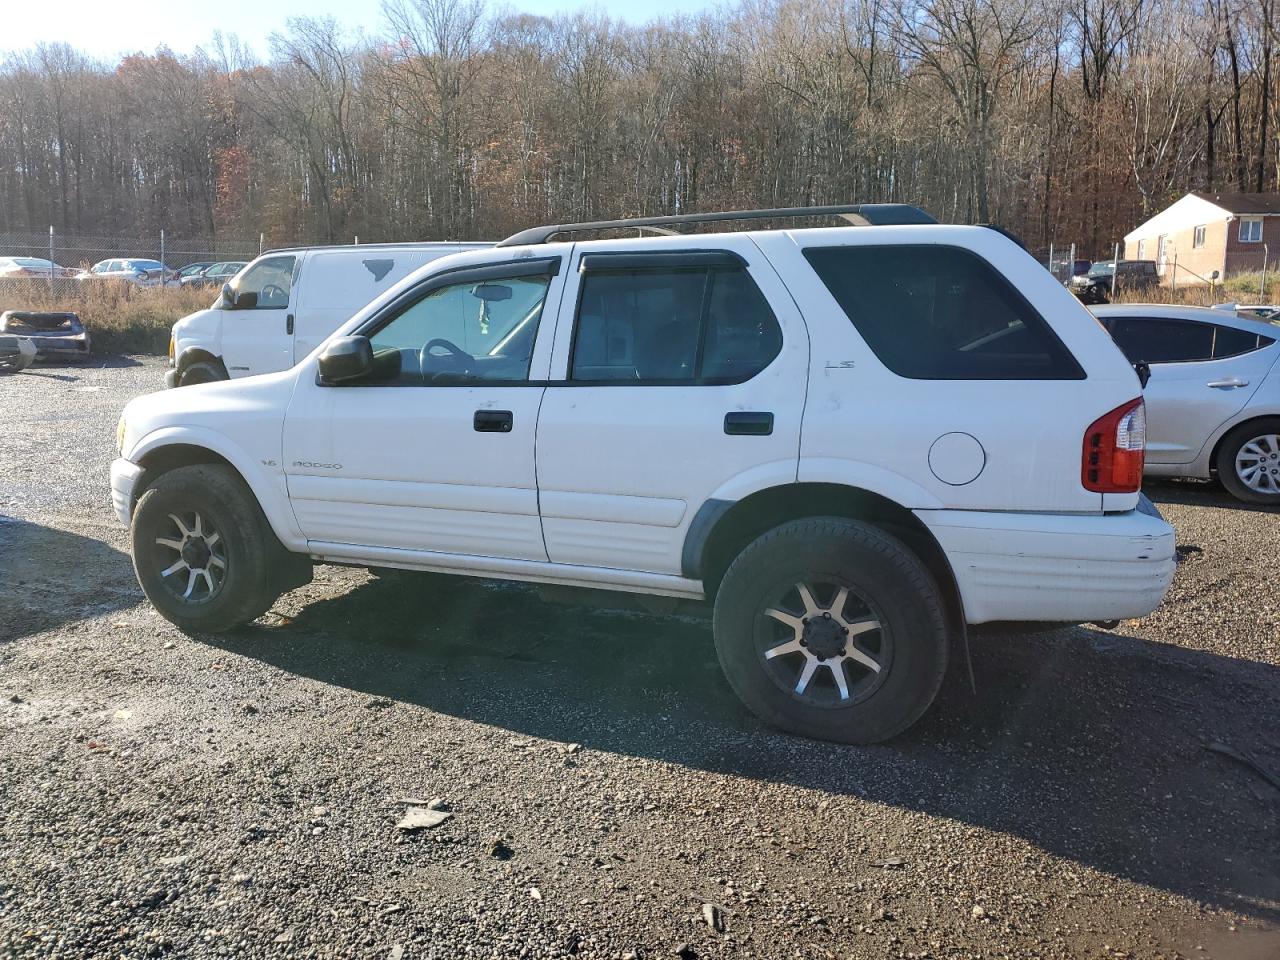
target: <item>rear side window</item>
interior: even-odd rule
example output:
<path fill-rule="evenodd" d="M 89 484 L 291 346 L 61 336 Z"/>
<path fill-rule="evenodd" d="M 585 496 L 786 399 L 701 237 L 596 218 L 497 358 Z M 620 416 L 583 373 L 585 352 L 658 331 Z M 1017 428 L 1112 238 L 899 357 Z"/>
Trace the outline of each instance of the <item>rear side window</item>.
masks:
<path fill-rule="evenodd" d="M 1271 338 L 1233 328 L 1195 321 L 1153 317 L 1120 317 L 1111 321 L 1111 332 L 1117 344 L 1129 360 L 1153 363 L 1193 362 L 1227 358 L 1247 353 L 1274 342 Z"/>
<path fill-rule="evenodd" d="M 1274 340 L 1258 334 L 1229 327 L 1217 326 L 1215 330 L 1213 358 L 1217 359 L 1233 357 L 1270 345 Z"/>
<path fill-rule="evenodd" d="M 810 247 L 803 254 L 875 355 L 895 374 L 914 379 L 1084 379 L 1083 370 L 1036 310 L 986 260 L 955 246 L 881 246 Z"/>
<path fill-rule="evenodd" d="M 742 268 L 711 267 L 693 268 L 664 267 L 656 268 L 589 270 L 582 278 L 570 373 L 572 381 L 600 383 L 723 384 L 744 382 L 762 371 L 780 352 L 783 337 L 775 316 L 750 275 Z"/>

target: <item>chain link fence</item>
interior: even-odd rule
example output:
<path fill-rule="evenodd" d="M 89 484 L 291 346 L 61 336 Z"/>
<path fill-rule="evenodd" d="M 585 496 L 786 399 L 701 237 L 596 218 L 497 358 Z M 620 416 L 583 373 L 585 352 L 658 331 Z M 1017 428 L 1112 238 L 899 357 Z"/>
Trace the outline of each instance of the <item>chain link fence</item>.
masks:
<path fill-rule="evenodd" d="M 163 231 L 147 236 L 113 236 L 61 233 L 51 226 L 45 233 L 0 232 L 0 296 L 20 296 L 34 284 L 42 284 L 50 296 L 74 296 L 83 283 L 75 279 L 75 274 L 86 271 L 96 264 L 113 259 L 157 260 L 175 272 L 192 263 L 212 263 L 228 261 L 250 261 L 260 253 L 264 245 L 263 237 L 239 239 L 173 236 Z M 33 258 L 41 262 L 20 276 L 5 277 L 5 258 Z"/>

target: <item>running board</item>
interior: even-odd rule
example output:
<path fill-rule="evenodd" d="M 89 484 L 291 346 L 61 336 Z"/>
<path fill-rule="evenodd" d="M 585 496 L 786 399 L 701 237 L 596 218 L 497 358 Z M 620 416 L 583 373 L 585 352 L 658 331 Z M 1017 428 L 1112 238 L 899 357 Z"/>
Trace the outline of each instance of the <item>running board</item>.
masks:
<path fill-rule="evenodd" d="M 315 561 L 351 565 L 374 566 L 488 578 L 507 579 L 533 583 L 562 585 L 702 600 L 704 595 L 702 582 L 673 575 L 516 559 L 494 558 L 395 548 L 358 546 L 347 544 L 311 541 L 308 546 Z"/>

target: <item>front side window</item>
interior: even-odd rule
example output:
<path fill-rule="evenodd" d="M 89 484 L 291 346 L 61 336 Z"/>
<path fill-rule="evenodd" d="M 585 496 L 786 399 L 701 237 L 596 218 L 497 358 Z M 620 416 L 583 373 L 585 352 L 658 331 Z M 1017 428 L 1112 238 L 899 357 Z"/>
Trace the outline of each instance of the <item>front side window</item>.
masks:
<path fill-rule="evenodd" d="M 870 246 L 810 247 L 803 254 L 876 357 L 892 372 L 912 379 L 1084 379 L 1084 372 L 1038 312 L 986 261 L 965 249 L 941 246 Z"/>
<path fill-rule="evenodd" d="M 768 366 L 781 350 L 782 332 L 768 303 L 746 270 L 739 267 L 665 267 L 590 271 L 583 275 L 570 372 L 572 381 L 601 383 L 724 384 L 745 382 Z"/>
<path fill-rule="evenodd" d="M 264 309 L 288 307 L 296 259 L 293 255 L 281 255 L 266 258 L 257 262 L 233 285 L 236 295 L 236 309 Z"/>
<path fill-rule="evenodd" d="M 1205 245 L 1206 231 L 1205 225 L 1199 225 L 1194 228 L 1193 237 L 1193 248 L 1200 248 Z"/>
<path fill-rule="evenodd" d="M 1240 222 L 1239 233 L 1239 240 L 1243 243 L 1250 243 L 1261 242 L 1262 238 L 1262 218 L 1242 218 Z"/>
<path fill-rule="evenodd" d="M 369 336 L 375 357 L 374 375 L 360 383 L 392 385 L 453 385 L 473 383 L 519 383 L 527 381 L 537 332 L 550 280 L 549 274 L 490 280 L 461 282 L 433 289 L 401 310 Z"/>

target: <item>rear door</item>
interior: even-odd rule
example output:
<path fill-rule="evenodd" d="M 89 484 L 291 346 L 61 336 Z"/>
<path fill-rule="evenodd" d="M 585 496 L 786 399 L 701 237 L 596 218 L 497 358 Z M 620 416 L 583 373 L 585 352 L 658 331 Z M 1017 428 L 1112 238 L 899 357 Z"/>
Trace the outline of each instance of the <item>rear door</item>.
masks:
<path fill-rule="evenodd" d="M 808 338 L 798 311 L 765 258 L 746 235 L 714 235 L 693 251 L 661 241 L 614 241 L 577 248 L 571 261 L 552 361 L 552 377 L 542 402 L 536 448 L 542 525 L 548 556 L 554 562 L 679 575 L 693 570 L 681 560 L 685 536 L 699 508 L 711 498 L 737 499 L 759 486 L 794 482 L 808 369 Z"/>
<path fill-rule="evenodd" d="M 1146 457 L 1149 463 L 1179 464 L 1194 461 L 1215 429 L 1242 410 L 1276 360 L 1274 341 L 1244 329 L 1188 319 L 1110 314 L 1106 322 L 1116 343 L 1131 361 L 1150 363 L 1151 375 L 1144 392 L 1148 420 Z"/>
<path fill-rule="evenodd" d="M 230 376 L 234 378 L 289 369 L 293 364 L 292 304 L 304 254 L 282 253 L 265 256 L 256 261 L 230 284 L 237 297 L 235 306 L 225 304 L 222 308 L 222 358 Z"/>

